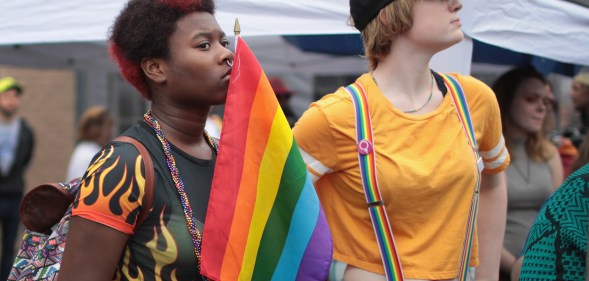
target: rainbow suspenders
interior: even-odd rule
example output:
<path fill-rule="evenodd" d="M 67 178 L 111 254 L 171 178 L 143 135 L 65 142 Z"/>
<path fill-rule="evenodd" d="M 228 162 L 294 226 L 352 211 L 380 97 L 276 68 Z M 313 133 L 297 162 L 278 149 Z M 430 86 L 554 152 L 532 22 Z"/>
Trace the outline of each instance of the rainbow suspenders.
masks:
<path fill-rule="evenodd" d="M 356 134 L 359 164 L 367 203 L 380 252 L 387 280 L 392 281 L 399 281 L 404 280 L 402 268 L 387 214 L 379 191 L 376 173 L 376 156 L 372 132 L 372 127 L 365 90 L 360 83 L 354 83 L 345 88 L 351 96 L 354 105 L 356 124 Z M 468 265 L 470 259 L 471 247 L 477 213 L 480 182 L 480 173 L 483 168 L 482 159 L 479 155 L 473 126 L 465 96 L 459 83 L 452 76 L 441 74 L 448 88 L 465 134 L 471 147 L 477 163 L 478 173 L 470 208 L 464 242 L 462 247 L 459 274 L 459 281 L 467 281 Z"/>

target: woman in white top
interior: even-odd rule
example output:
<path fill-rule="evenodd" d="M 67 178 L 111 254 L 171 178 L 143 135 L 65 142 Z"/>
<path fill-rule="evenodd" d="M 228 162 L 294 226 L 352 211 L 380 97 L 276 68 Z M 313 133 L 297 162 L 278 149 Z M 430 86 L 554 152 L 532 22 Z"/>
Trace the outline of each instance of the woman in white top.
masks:
<path fill-rule="evenodd" d="M 78 128 L 77 144 L 73 152 L 69 162 L 66 178 L 66 182 L 78 177 L 82 177 L 95 154 L 100 151 L 103 146 L 111 139 L 113 120 L 106 108 L 98 106 L 87 109 L 84 113 L 80 120 Z"/>

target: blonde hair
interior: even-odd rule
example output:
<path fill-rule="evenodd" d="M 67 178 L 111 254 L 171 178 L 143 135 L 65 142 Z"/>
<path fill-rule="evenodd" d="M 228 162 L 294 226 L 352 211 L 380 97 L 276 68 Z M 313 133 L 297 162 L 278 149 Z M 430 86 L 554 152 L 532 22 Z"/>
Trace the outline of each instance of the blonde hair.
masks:
<path fill-rule="evenodd" d="M 375 18 L 371 20 L 361 32 L 365 52 L 365 56 L 369 59 L 371 69 L 373 70 L 377 67 L 380 60 L 387 56 L 390 52 L 392 40 L 399 35 L 407 31 L 412 27 L 413 21 L 413 4 L 415 0 L 396 0 L 384 7 Z M 353 26 L 353 18 L 349 21 Z"/>

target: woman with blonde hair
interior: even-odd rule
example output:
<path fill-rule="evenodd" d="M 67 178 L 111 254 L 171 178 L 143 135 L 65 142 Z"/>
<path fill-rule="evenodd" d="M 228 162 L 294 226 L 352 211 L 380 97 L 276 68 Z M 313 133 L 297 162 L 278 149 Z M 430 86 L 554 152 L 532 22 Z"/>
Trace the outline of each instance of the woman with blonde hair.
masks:
<path fill-rule="evenodd" d="M 67 171 L 66 180 L 70 180 L 78 177 L 82 177 L 91 162 L 92 159 L 102 148 L 106 144 L 111 140 L 113 120 L 106 108 L 99 106 L 95 106 L 87 109 L 82 115 L 79 122 L 77 133 L 77 143 L 71 156 Z"/>
<path fill-rule="evenodd" d="M 430 69 L 430 59 L 437 53 L 461 41 L 463 37 L 458 11 L 462 8 L 461 0 L 350 0 L 351 20 L 362 36 L 366 55 L 370 63 L 370 70 L 358 78 L 354 84 L 336 91 L 310 106 L 293 129 L 299 148 L 312 175 L 333 236 L 335 269 L 330 278 L 349 280 L 384 280 L 390 273 L 389 252 L 383 252 L 376 237 L 380 235 L 393 236 L 399 262 L 393 274 L 401 272 L 406 280 L 454 280 L 468 272 L 468 266 L 476 267 L 476 280 L 497 280 L 502 239 L 505 221 L 506 197 L 504 172 L 510 161 L 503 142 L 499 111 L 494 94 L 484 83 L 469 76 L 439 73 Z M 374 231 L 371 213 L 387 214 L 392 231 Z M 469 210 L 475 210 L 479 193 L 478 222 L 474 223 Z M 375 201 L 369 200 L 368 189 L 382 197 Z M 369 156 L 375 165 L 359 165 Z M 469 119 L 457 113 L 468 113 Z M 466 104 L 455 98 L 462 97 Z"/>

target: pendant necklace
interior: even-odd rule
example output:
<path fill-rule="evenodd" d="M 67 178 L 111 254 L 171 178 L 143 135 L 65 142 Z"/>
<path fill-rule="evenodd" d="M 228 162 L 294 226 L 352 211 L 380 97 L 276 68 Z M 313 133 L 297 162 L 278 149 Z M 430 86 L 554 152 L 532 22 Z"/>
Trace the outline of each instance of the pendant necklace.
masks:
<path fill-rule="evenodd" d="M 414 113 L 419 111 L 423 109 L 431 100 L 433 95 L 434 79 L 433 72 L 431 75 L 431 80 L 430 91 L 428 99 L 426 100 L 424 104 L 419 107 L 412 110 L 404 110 L 401 112 L 406 113 Z M 373 75 L 371 75 L 376 85 L 378 86 L 378 84 L 376 80 Z"/>
<path fill-rule="evenodd" d="M 526 153 L 526 166 L 527 172 L 524 174 L 522 170 L 518 167 L 518 166 L 514 161 L 513 165 L 518 173 L 525 182 L 527 184 L 528 188 L 531 187 L 530 178 L 530 162 L 529 158 Z"/>
<path fill-rule="evenodd" d="M 185 187 L 177 169 L 175 160 L 171 150 L 171 146 L 166 138 L 164 133 L 156 119 L 154 117 L 150 109 L 147 113 L 144 114 L 144 118 L 149 125 L 151 126 L 156 133 L 158 139 L 162 145 L 165 156 L 166 157 L 167 165 L 178 193 L 179 197 L 187 223 L 187 227 L 192 239 L 197 265 L 198 274 L 200 275 L 201 255 L 201 249 L 202 237 L 197 227 L 196 220 L 185 190 Z M 218 152 L 218 148 L 216 144 L 205 130 L 203 134 L 209 146 L 214 149 L 217 154 Z M 202 276 L 203 280 L 209 280 L 203 276 Z"/>

